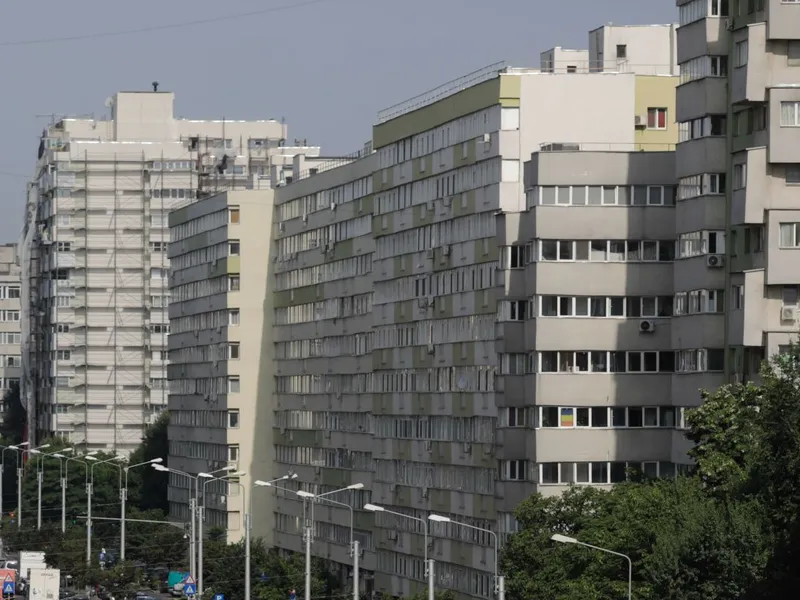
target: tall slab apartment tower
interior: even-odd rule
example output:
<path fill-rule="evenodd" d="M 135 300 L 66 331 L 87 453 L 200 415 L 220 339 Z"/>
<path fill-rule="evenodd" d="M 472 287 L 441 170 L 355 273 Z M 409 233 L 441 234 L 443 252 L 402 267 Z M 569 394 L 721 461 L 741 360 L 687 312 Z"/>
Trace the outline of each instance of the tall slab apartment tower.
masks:
<path fill-rule="evenodd" d="M 216 190 L 258 188 L 267 180 L 271 164 L 291 149 L 285 148 L 286 127 L 278 121 L 191 120 L 174 117 L 172 92 L 119 92 L 105 103 L 111 113 L 107 118 L 65 117 L 51 124 L 42 134 L 33 181 L 29 188 L 21 253 L 23 297 L 23 360 L 22 393 L 30 415 L 29 434 L 34 438 L 56 433 L 85 448 L 129 452 L 139 443 L 144 428 L 167 404 L 168 264 L 168 212 L 193 202 L 198 195 Z"/>
<path fill-rule="evenodd" d="M 685 395 L 701 387 L 713 388 L 727 380 L 744 381 L 757 378 L 761 361 L 796 341 L 800 316 L 800 136 L 800 2 L 793 0 L 678 0 L 680 20 L 677 37 L 681 81 L 677 91 L 677 115 L 680 126 L 680 139 L 675 156 L 680 198 L 676 210 L 680 254 L 675 270 L 677 324 L 673 339 L 678 359 L 697 372 L 684 389 L 673 389 L 673 395 Z"/>
<path fill-rule="evenodd" d="M 677 79 L 674 26 L 604 27 L 590 33 L 588 51 L 553 50 L 543 54 L 541 69 L 489 67 L 384 111 L 372 131 L 373 153 L 336 168 L 301 171 L 292 183 L 275 189 L 273 305 L 275 350 L 275 478 L 292 469 L 299 477 L 286 485 L 317 494 L 360 483 L 365 486 L 330 497 L 353 507 L 353 535 L 360 543 L 368 588 L 386 596 L 407 597 L 425 586 L 424 554 L 436 561 L 436 585 L 476 599 L 494 597 L 494 537 L 449 523 L 431 523 L 427 549 L 423 526 L 431 512 L 495 532 L 501 540 L 515 528 L 514 510 L 531 492 L 561 493 L 571 484 L 609 486 L 624 479 L 629 466 L 653 476 L 671 476 L 685 455 L 673 447 L 680 411 L 668 392 L 675 369 L 670 329 L 675 251 L 674 146 L 678 138 L 674 102 Z M 316 507 L 313 552 L 349 568 L 350 513 L 346 507 L 322 504 Z M 281 548 L 302 550 L 303 505 L 292 492 L 275 503 L 274 541 Z M 387 508 L 387 512 L 363 510 L 367 502 Z"/>

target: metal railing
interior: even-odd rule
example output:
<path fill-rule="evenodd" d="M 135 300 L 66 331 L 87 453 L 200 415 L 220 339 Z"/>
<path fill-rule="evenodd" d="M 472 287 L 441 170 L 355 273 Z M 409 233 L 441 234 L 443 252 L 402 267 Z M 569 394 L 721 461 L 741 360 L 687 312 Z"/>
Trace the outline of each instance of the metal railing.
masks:
<path fill-rule="evenodd" d="M 623 73 L 627 74 L 652 75 L 677 76 L 677 66 L 669 64 L 649 64 L 633 63 L 627 60 L 610 59 L 606 60 L 577 60 L 541 61 L 540 66 L 541 73 L 561 73 L 594 74 L 601 73 L 612 74 Z"/>
<path fill-rule="evenodd" d="M 377 124 L 381 124 L 455 94 L 465 89 L 497 77 L 506 65 L 505 61 L 501 61 L 487 66 L 450 81 L 438 87 L 380 111 L 377 117 Z"/>
<path fill-rule="evenodd" d="M 584 142 L 580 143 L 568 142 L 546 142 L 539 145 L 539 152 L 631 152 L 648 151 L 653 152 L 658 151 L 662 152 L 675 151 L 677 144 L 665 143 L 645 143 L 633 142 L 629 143 L 603 142 Z"/>
<path fill-rule="evenodd" d="M 294 181 L 305 179 L 310 176 L 350 164 L 367 156 L 374 152 L 371 140 L 363 145 L 365 146 L 361 150 L 342 156 L 333 157 L 308 167 L 306 170 L 300 172 L 293 180 Z M 314 158 L 310 158 L 307 160 L 319 160 Z"/>

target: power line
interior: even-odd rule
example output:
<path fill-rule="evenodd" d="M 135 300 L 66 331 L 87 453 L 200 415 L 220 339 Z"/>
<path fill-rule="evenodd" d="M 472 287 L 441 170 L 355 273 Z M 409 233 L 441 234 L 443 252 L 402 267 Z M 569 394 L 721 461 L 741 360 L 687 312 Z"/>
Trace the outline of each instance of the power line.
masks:
<path fill-rule="evenodd" d="M 177 29 L 221 22 L 243 19 L 271 13 L 305 7 L 331 1 L 332 0 L 306 0 L 308 1 L 293 4 L 257 10 L 248 12 L 191 21 L 123 30 L 50 38 L 46 38 L 0 42 L 0 47 L 25 46 L 77 41 L 121 36 Z"/>

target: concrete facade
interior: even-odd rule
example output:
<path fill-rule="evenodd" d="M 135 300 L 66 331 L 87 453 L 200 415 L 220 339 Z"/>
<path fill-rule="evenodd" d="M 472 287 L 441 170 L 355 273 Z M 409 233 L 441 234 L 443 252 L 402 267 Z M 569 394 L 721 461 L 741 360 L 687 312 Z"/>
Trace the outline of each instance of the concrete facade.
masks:
<path fill-rule="evenodd" d="M 272 426 L 273 377 L 270 372 L 273 345 L 271 335 L 272 294 L 266 291 L 273 264 L 269 261 L 271 221 L 273 214 L 272 189 L 227 192 L 204 199 L 170 213 L 170 322 L 168 378 L 170 382 L 170 467 L 189 473 L 212 472 L 230 466 L 246 473 L 237 480 L 249 491 L 254 481 L 271 479 L 273 469 Z M 221 526 L 228 530 L 230 540 L 237 540 L 244 534 L 241 487 L 207 479 L 203 484 L 206 527 Z M 186 479 L 175 474 L 170 486 L 170 517 L 188 521 L 189 488 Z M 272 495 L 265 492 L 253 494 L 253 514 L 273 514 Z M 254 519 L 252 534 L 272 543 L 272 522 L 268 519 Z"/>
<path fill-rule="evenodd" d="M 20 331 L 21 277 L 16 244 L 5 244 L 0 247 L 0 394 L 4 394 L 15 384 L 19 384 L 21 367 L 20 343 L 21 337 Z"/>
<path fill-rule="evenodd" d="M 677 111 L 682 136 L 676 152 L 676 172 L 679 183 L 676 229 L 679 239 L 679 253 L 675 268 L 676 312 L 673 328 L 673 344 L 678 362 L 685 361 L 688 371 L 673 390 L 698 404 L 697 387 L 712 388 L 727 381 L 744 381 L 757 378 L 761 360 L 776 353 L 797 337 L 799 271 L 795 233 L 800 214 L 800 2 L 773 0 L 738 1 L 695 0 L 677 2 L 681 18 L 677 41 L 682 84 L 677 89 Z M 715 302 L 684 300 L 698 294 Z"/>
<path fill-rule="evenodd" d="M 630 71 L 564 72 L 491 67 L 382 112 L 372 133 L 374 151 L 344 166 L 311 174 L 276 190 L 275 243 L 275 477 L 291 469 L 299 475 L 290 487 L 320 493 L 363 482 L 365 488 L 330 497 L 353 508 L 353 531 L 363 550 L 362 568 L 371 571 L 367 591 L 406 597 L 424 586 L 422 522 L 433 512 L 504 536 L 516 527 L 512 511 L 532 490 L 555 494 L 570 481 L 606 486 L 618 480 L 627 465 L 664 477 L 675 471 L 672 446 L 681 412 L 667 391 L 653 399 L 651 387 L 672 381 L 670 325 L 675 234 L 674 146 L 678 138 L 673 99 L 678 80 L 667 63 L 664 75 L 639 75 Z M 431 523 L 428 556 L 436 561 L 436 584 L 470 598 L 493 596 L 493 537 L 451 524 Z M 316 507 L 314 553 L 349 567 L 349 509 L 325 504 Z M 281 495 L 275 515 L 276 546 L 301 551 L 303 506 L 292 493 Z M 368 501 L 413 518 L 361 511 Z M 552 298 L 558 311 L 568 297 L 575 314 L 549 314 Z M 597 298 L 586 296 L 587 280 L 597 289 Z"/>
<path fill-rule="evenodd" d="M 29 410 L 31 440 L 55 433 L 84 448 L 128 452 L 138 445 L 144 428 L 167 404 L 167 356 L 169 280 L 167 213 L 215 190 L 270 188 L 270 175 L 280 164 L 288 177 L 295 148 L 285 146 L 286 126 L 277 121 L 195 121 L 174 117 L 172 92 L 120 92 L 107 101 L 108 118 L 64 118 L 50 125 L 42 136 L 33 183 L 30 187 L 21 252 L 23 277 L 23 358 L 22 397 Z M 301 149 L 313 157 L 319 154 L 316 148 Z"/>

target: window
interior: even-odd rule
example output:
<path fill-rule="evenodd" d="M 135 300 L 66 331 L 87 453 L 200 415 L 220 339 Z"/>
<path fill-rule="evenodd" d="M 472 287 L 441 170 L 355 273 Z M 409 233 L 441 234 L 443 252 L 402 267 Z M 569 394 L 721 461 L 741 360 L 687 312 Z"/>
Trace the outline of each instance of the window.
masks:
<path fill-rule="evenodd" d="M 741 189 L 746 187 L 747 175 L 747 164 L 734 164 L 733 167 L 733 189 Z"/>
<path fill-rule="evenodd" d="M 724 290 L 705 290 L 702 289 L 685 292 L 676 292 L 674 300 L 674 314 L 677 316 L 699 314 L 712 314 L 724 312 Z"/>
<path fill-rule="evenodd" d="M 527 424 L 525 409 L 520 407 L 507 407 L 500 410 L 505 412 L 505 425 L 508 427 L 525 427 Z"/>
<path fill-rule="evenodd" d="M 800 127 L 800 101 L 785 101 L 781 103 L 781 119 L 780 123 L 782 127 Z"/>
<path fill-rule="evenodd" d="M 240 323 L 240 313 L 239 309 L 228 309 L 228 326 L 238 326 Z"/>
<path fill-rule="evenodd" d="M 62 213 L 57 214 L 57 226 L 70 226 L 71 222 L 71 215 Z"/>
<path fill-rule="evenodd" d="M 8 299 L 20 299 L 20 287 L 16 286 L 8 286 L 6 293 Z"/>
<path fill-rule="evenodd" d="M 56 356 L 57 360 L 70 360 L 71 356 L 71 351 L 67 350 L 59 350 L 56 352 Z"/>
<path fill-rule="evenodd" d="M 682 350 L 676 352 L 676 372 L 680 373 L 695 372 L 718 372 L 724 370 L 724 362 L 725 351 L 722 349 L 699 349 L 697 350 Z"/>
<path fill-rule="evenodd" d="M 60 323 L 56 325 L 55 329 L 57 333 L 67 333 L 71 330 L 69 324 L 62 324 Z"/>
<path fill-rule="evenodd" d="M 674 372 L 675 364 L 674 352 L 668 351 L 543 351 L 538 353 L 539 373 L 610 373 L 614 374 L 627 373 L 669 373 Z"/>
<path fill-rule="evenodd" d="M 500 476 L 502 480 L 511 481 L 523 481 L 527 479 L 526 475 L 527 469 L 527 461 L 523 460 L 506 460 L 500 462 Z"/>
<path fill-rule="evenodd" d="M 233 240 L 228 243 L 228 256 L 238 256 L 240 253 L 240 242 L 237 240 Z"/>
<path fill-rule="evenodd" d="M 523 300 L 515 300 L 513 301 L 503 300 L 498 302 L 498 320 L 502 322 L 515 321 L 524 321 L 529 313 L 529 301 Z"/>
<path fill-rule="evenodd" d="M 151 279 L 166 279 L 168 276 L 168 270 L 161 268 L 151 268 Z"/>
<path fill-rule="evenodd" d="M 240 211 L 239 207 L 232 207 L 228 209 L 228 222 L 232 224 L 238 224 L 240 221 Z"/>
<path fill-rule="evenodd" d="M 240 291 L 240 277 L 237 275 L 232 275 L 228 277 L 228 291 Z"/>
<path fill-rule="evenodd" d="M 785 248 L 795 248 L 800 247 L 800 223 L 780 223 L 780 247 Z"/>
<path fill-rule="evenodd" d="M 504 246 L 501 250 L 500 269 L 511 269 L 524 268 L 525 264 L 525 246 L 523 245 Z"/>
<path fill-rule="evenodd" d="M 732 285 L 731 310 L 744 310 L 744 285 Z"/>
<path fill-rule="evenodd" d="M 556 240 L 539 240 L 540 249 L 539 256 L 541 261 L 559 261 L 622 262 L 669 262 L 675 259 L 675 245 L 673 241 L 606 240 L 578 241 Z"/>
<path fill-rule="evenodd" d="M 149 245 L 151 252 L 165 252 L 167 249 L 167 242 L 159 241 L 151 241 Z"/>
<path fill-rule="evenodd" d="M 741 67 L 746 65 L 748 61 L 748 40 L 742 40 L 744 41 L 737 42 L 735 46 L 735 67 Z"/>
<path fill-rule="evenodd" d="M 567 65 L 566 72 L 569 73 L 577 73 L 577 66 L 573 65 Z"/>
<path fill-rule="evenodd" d="M 673 312 L 673 300 L 672 296 L 658 297 L 633 297 L 543 296 L 539 296 L 540 317 L 569 317 L 618 318 L 631 317 L 635 318 L 648 317 L 670 317 Z"/>
<path fill-rule="evenodd" d="M 648 108 L 647 115 L 648 120 L 647 123 L 647 128 L 652 129 L 663 130 L 667 128 L 667 108 Z"/>
<path fill-rule="evenodd" d="M 228 428 L 239 428 L 239 420 L 240 414 L 238 409 L 231 409 L 233 410 L 228 410 L 227 415 L 227 424 Z"/>
<path fill-rule="evenodd" d="M 720 137 L 726 135 L 727 127 L 727 120 L 726 116 L 720 115 L 712 115 L 695 119 L 679 123 L 679 142 L 682 142 L 705 137 Z"/>
<path fill-rule="evenodd" d="M 627 45 L 623 44 L 620 44 L 616 45 L 616 58 L 619 59 L 626 59 L 627 57 Z"/>
<path fill-rule="evenodd" d="M 239 342 L 232 342 L 228 344 L 228 359 L 234 360 L 238 360 L 240 357 L 240 346 Z"/>
<path fill-rule="evenodd" d="M 725 231 L 702 231 L 683 234 L 679 235 L 679 258 L 688 258 L 710 254 L 721 254 L 725 253 Z"/>
<path fill-rule="evenodd" d="M 151 214 L 150 221 L 151 227 L 158 228 L 164 228 L 168 226 L 168 219 L 167 215 L 163 214 Z"/>
<path fill-rule="evenodd" d="M 71 250 L 71 243 L 69 242 L 57 242 L 57 252 L 70 252 Z"/>
<path fill-rule="evenodd" d="M 787 164 L 786 167 L 785 176 L 786 184 L 792 185 L 796 184 L 800 184 L 800 164 Z"/>
<path fill-rule="evenodd" d="M 237 462 L 239 459 L 239 445 L 228 445 L 228 456 L 227 458 L 229 462 Z"/>
<path fill-rule="evenodd" d="M 237 377 L 228 377 L 228 393 L 240 393 L 240 379 Z"/>

